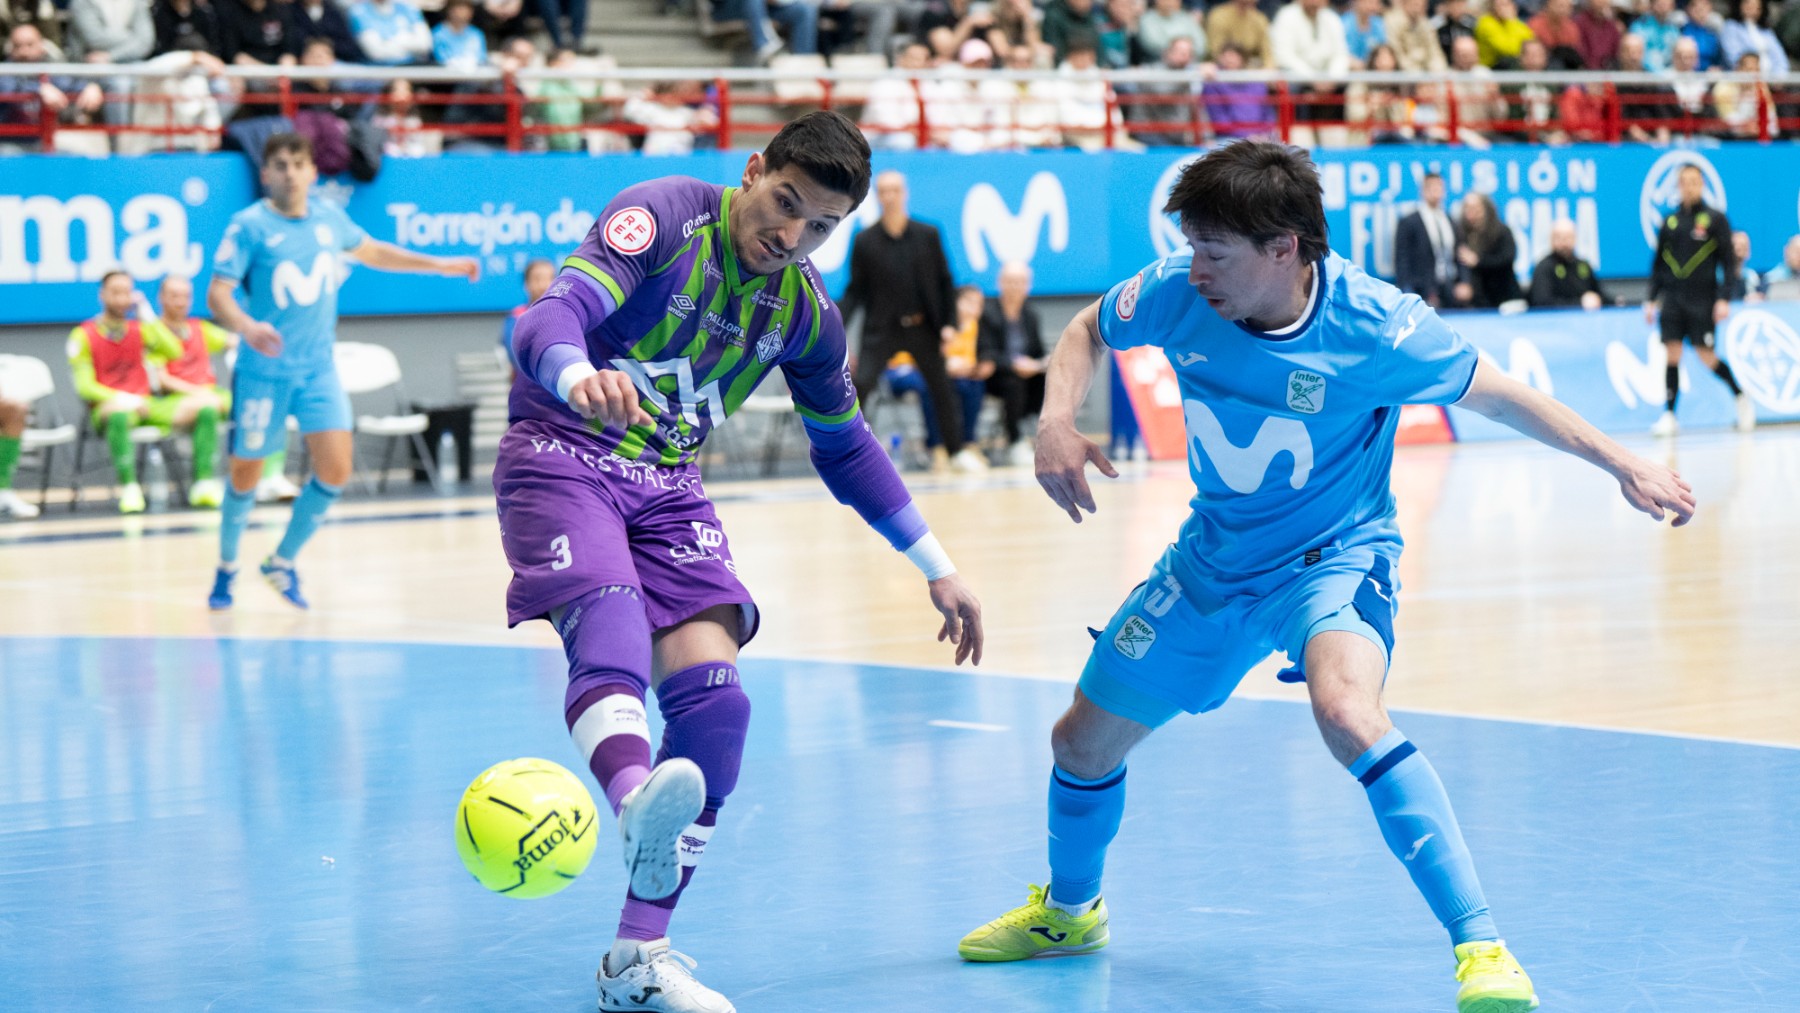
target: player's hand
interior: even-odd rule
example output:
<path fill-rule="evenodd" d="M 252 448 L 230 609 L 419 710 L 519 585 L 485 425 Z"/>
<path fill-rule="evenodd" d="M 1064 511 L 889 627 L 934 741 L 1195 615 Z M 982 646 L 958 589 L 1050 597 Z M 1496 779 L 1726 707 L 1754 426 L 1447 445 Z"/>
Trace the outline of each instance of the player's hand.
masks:
<path fill-rule="evenodd" d="M 1644 316 L 1646 323 L 1655 323 L 1659 305 L 1653 300 L 1644 302 Z"/>
<path fill-rule="evenodd" d="M 442 273 L 450 277 L 463 277 L 472 283 L 480 280 L 481 274 L 480 263 L 476 258 L 466 257 L 443 258 Z"/>
<path fill-rule="evenodd" d="M 984 640 L 979 601 L 959 575 L 953 574 L 928 582 L 932 604 L 945 618 L 937 637 L 939 643 L 948 640 L 956 645 L 955 664 L 959 666 L 967 659 L 977 666 L 981 662 Z"/>
<path fill-rule="evenodd" d="M 1098 445 L 1088 440 L 1075 430 L 1072 424 L 1063 423 L 1047 426 L 1041 424 L 1036 451 L 1036 476 L 1040 485 L 1057 506 L 1065 510 L 1076 523 L 1082 522 L 1081 509 L 1093 514 L 1097 509 L 1085 476 L 1085 468 L 1090 461 L 1106 476 L 1116 478 L 1118 473 Z"/>
<path fill-rule="evenodd" d="M 1669 467 L 1642 458 L 1631 457 L 1619 477 L 1622 494 L 1632 506 L 1659 521 L 1664 519 L 1665 511 L 1674 516 L 1673 526 L 1682 526 L 1691 519 L 1698 505 L 1691 486 Z"/>
<path fill-rule="evenodd" d="M 1730 306 L 1728 300 L 1720 299 L 1715 301 L 1713 309 L 1713 316 L 1715 323 L 1722 323 L 1726 321 L 1730 314 Z"/>
<path fill-rule="evenodd" d="M 576 383 L 569 391 L 568 405 L 584 418 L 595 419 L 624 428 L 654 425 L 655 420 L 641 406 L 641 395 L 627 375 L 617 370 L 601 370 Z"/>
<path fill-rule="evenodd" d="M 253 320 L 243 329 L 242 336 L 244 342 L 263 355 L 274 357 L 281 354 L 283 347 L 283 338 L 277 329 L 267 322 Z"/>

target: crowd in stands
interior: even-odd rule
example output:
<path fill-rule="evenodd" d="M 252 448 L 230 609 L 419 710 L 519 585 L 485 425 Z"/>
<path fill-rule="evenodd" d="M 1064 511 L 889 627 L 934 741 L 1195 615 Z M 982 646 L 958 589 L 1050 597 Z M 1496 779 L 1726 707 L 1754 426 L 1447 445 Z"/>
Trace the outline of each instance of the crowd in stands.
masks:
<path fill-rule="evenodd" d="M 1450 84 L 1294 83 L 1290 138 L 1300 143 L 1562 141 L 1606 139 L 1606 84 L 1510 83 L 1506 71 L 1619 71 L 1655 75 L 1659 80 L 1616 83 L 1627 139 L 1657 143 L 1678 132 L 1750 138 L 1779 132 L 1778 117 L 1800 115 L 1800 101 L 1777 98 L 1766 85 L 1712 79 L 1721 70 L 1784 76 L 1800 53 L 1800 0 L 1360 0 L 1045 0 L 736 0 L 754 59 L 859 53 L 892 65 L 893 78 L 875 84 L 864 105 L 863 121 L 886 144 L 975 150 L 1050 145 L 1192 144 L 1206 137 L 1269 136 L 1278 122 L 1271 83 L 1219 78 L 1220 71 L 1274 70 L 1299 78 L 1367 70 L 1448 73 Z M 586 0 L 122 0 L 0 0 L 9 62 L 151 63 L 168 77 L 41 80 L 1 74 L 0 124 L 35 124 L 46 110 L 65 122 L 217 128 L 235 116 L 268 114 L 268 104 L 245 96 L 273 85 L 220 76 L 226 66 L 352 66 L 594 70 Z M 534 144 L 564 149 L 624 147 L 574 128 L 629 123 L 630 144 L 656 152 L 689 151 L 719 123 L 718 96 L 694 81 L 625 89 L 605 104 L 591 72 L 565 83 L 534 79 L 525 90 L 533 123 L 572 130 L 534 138 Z M 456 86 L 337 80 L 311 88 L 351 98 L 326 109 L 345 118 L 383 119 L 391 155 L 423 154 L 436 147 L 410 136 L 427 125 L 499 124 L 506 113 L 492 82 Z M 1186 80 L 1107 84 L 1098 72 L 1161 67 Z M 1055 72 L 1023 83 L 985 74 L 993 68 Z M 134 89 L 162 96 L 162 102 L 123 101 Z"/>

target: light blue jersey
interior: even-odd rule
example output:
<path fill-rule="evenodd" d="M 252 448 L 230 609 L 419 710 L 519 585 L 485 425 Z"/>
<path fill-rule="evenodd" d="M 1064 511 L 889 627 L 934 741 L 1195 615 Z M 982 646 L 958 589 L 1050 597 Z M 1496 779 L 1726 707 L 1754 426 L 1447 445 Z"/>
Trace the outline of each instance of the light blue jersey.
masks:
<path fill-rule="evenodd" d="M 1464 396 L 1474 376 L 1478 352 L 1420 299 L 1370 276 L 1334 253 L 1323 258 L 1303 320 L 1278 334 L 1264 334 L 1220 317 L 1187 281 L 1191 251 L 1169 256 L 1112 289 L 1101 303 L 1100 335 L 1114 349 L 1153 344 L 1164 349 L 1178 378 L 1189 445 L 1190 471 L 1197 490 L 1177 544 L 1186 562 L 1210 581 L 1227 587 L 1277 570 L 1312 551 L 1384 541 L 1400 545 L 1388 477 L 1400 404 L 1449 404 Z"/>
<path fill-rule="evenodd" d="M 283 337 L 283 351 L 278 357 L 267 357 L 246 344 L 240 346 L 235 372 L 261 378 L 290 378 L 330 369 L 337 318 L 337 292 L 348 271 L 342 254 L 366 242 L 368 235 L 334 204 L 309 200 L 307 215 L 298 219 L 287 218 L 263 201 L 234 214 L 214 258 L 214 275 L 238 282 L 246 309 L 254 319 L 270 322 Z"/>

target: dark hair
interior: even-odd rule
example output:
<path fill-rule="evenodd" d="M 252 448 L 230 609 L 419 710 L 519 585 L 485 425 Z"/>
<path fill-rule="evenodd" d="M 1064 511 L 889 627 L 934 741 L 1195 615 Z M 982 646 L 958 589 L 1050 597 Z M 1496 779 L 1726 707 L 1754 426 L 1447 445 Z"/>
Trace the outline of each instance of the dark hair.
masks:
<path fill-rule="evenodd" d="M 120 276 L 125 277 L 132 282 L 135 288 L 135 281 L 127 271 L 117 268 L 106 271 L 100 280 L 100 287 L 104 288 L 107 283 L 115 276 Z"/>
<path fill-rule="evenodd" d="M 329 37 L 321 35 L 315 35 L 306 38 L 303 43 L 301 51 L 320 46 L 331 48 L 335 58 L 335 44 Z"/>
<path fill-rule="evenodd" d="M 1690 162 L 1682 165 L 1677 171 L 1677 180 L 1682 175 L 1690 171 L 1701 176 L 1704 183 L 1704 173 L 1698 165 Z"/>
<path fill-rule="evenodd" d="M 532 272 L 540 268 L 546 268 L 555 271 L 556 265 L 552 260 L 544 258 L 533 258 L 525 265 L 523 276 L 528 278 Z"/>
<path fill-rule="evenodd" d="M 1507 226 L 1500 220 L 1498 207 L 1491 197 L 1479 191 L 1470 191 L 1464 197 L 1459 212 L 1459 217 L 1467 228 L 1465 239 L 1469 248 L 1485 254 L 1496 246 Z M 1483 223 L 1477 227 L 1468 222 L 1467 209 L 1472 202 L 1482 204 L 1485 213 Z"/>
<path fill-rule="evenodd" d="M 1442 182 L 1445 178 L 1439 171 L 1431 170 L 1424 173 L 1421 178 L 1421 184 L 1425 181 L 1434 179 Z"/>
<path fill-rule="evenodd" d="M 1089 52 L 1098 54 L 1100 47 L 1100 38 L 1097 32 L 1086 26 L 1075 26 L 1066 33 L 1062 56 L 1065 60 L 1071 52 Z"/>
<path fill-rule="evenodd" d="M 1766 0 L 1759 0 L 1759 12 L 1754 24 L 1759 27 L 1767 27 L 1770 15 L 1770 3 Z M 1730 8 L 1732 13 L 1730 20 L 1735 21 L 1743 21 L 1743 0 L 1731 0 Z"/>
<path fill-rule="evenodd" d="M 1182 169 L 1163 211 L 1178 215 L 1182 228 L 1195 234 L 1240 237 L 1252 242 L 1265 252 L 1287 235 L 1296 235 L 1301 259 L 1311 263 L 1329 252 L 1327 225 L 1322 208 L 1322 189 L 1316 168 L 1304 150 L 1275 142 L 1242 140 L 1219 147 Z"/>
<path fill-rule="evenodd" d="M 769 171 L 778 171 L 791 164 L 799 168 L 820 185 L 851 198 L 854 205 L 860 205 L 867 196 L 871 175 L 869 144 L 855 124 L 838 112 L 818 110 L 806 114 L 784 126 L 762 151 L 764 162 Z"/>
<path fill-rule="evenodd" d="M 972 293 L 985 298 L 985 294 L 983 290 L 979 285 L 971 284 L 966 284 L 957 288 L 956 295 L 958 299 L 965 295 Z"/>
<path fill-rule="evenodd" d="M 304 154 L 309 161 L 313 159 L 313 149 L 309 139 L 298 133 L 287 132 L 271 135 L 265 142 L 262 156 L 265 163 L 279 153 L 289 153 Z"/>

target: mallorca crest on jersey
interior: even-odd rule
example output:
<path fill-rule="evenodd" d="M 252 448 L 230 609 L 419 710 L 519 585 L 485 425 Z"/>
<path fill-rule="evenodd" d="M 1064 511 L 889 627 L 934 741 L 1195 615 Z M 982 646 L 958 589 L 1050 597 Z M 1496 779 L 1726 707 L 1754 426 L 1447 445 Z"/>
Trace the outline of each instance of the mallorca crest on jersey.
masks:
<path fill-rule="evenodd" d="M 778 356 L 782 350 L 784 344 L 779 327 L 770 330 L 759 339 L 756 345 L 757 358 L 759 363 L 766 364 Z"/>

